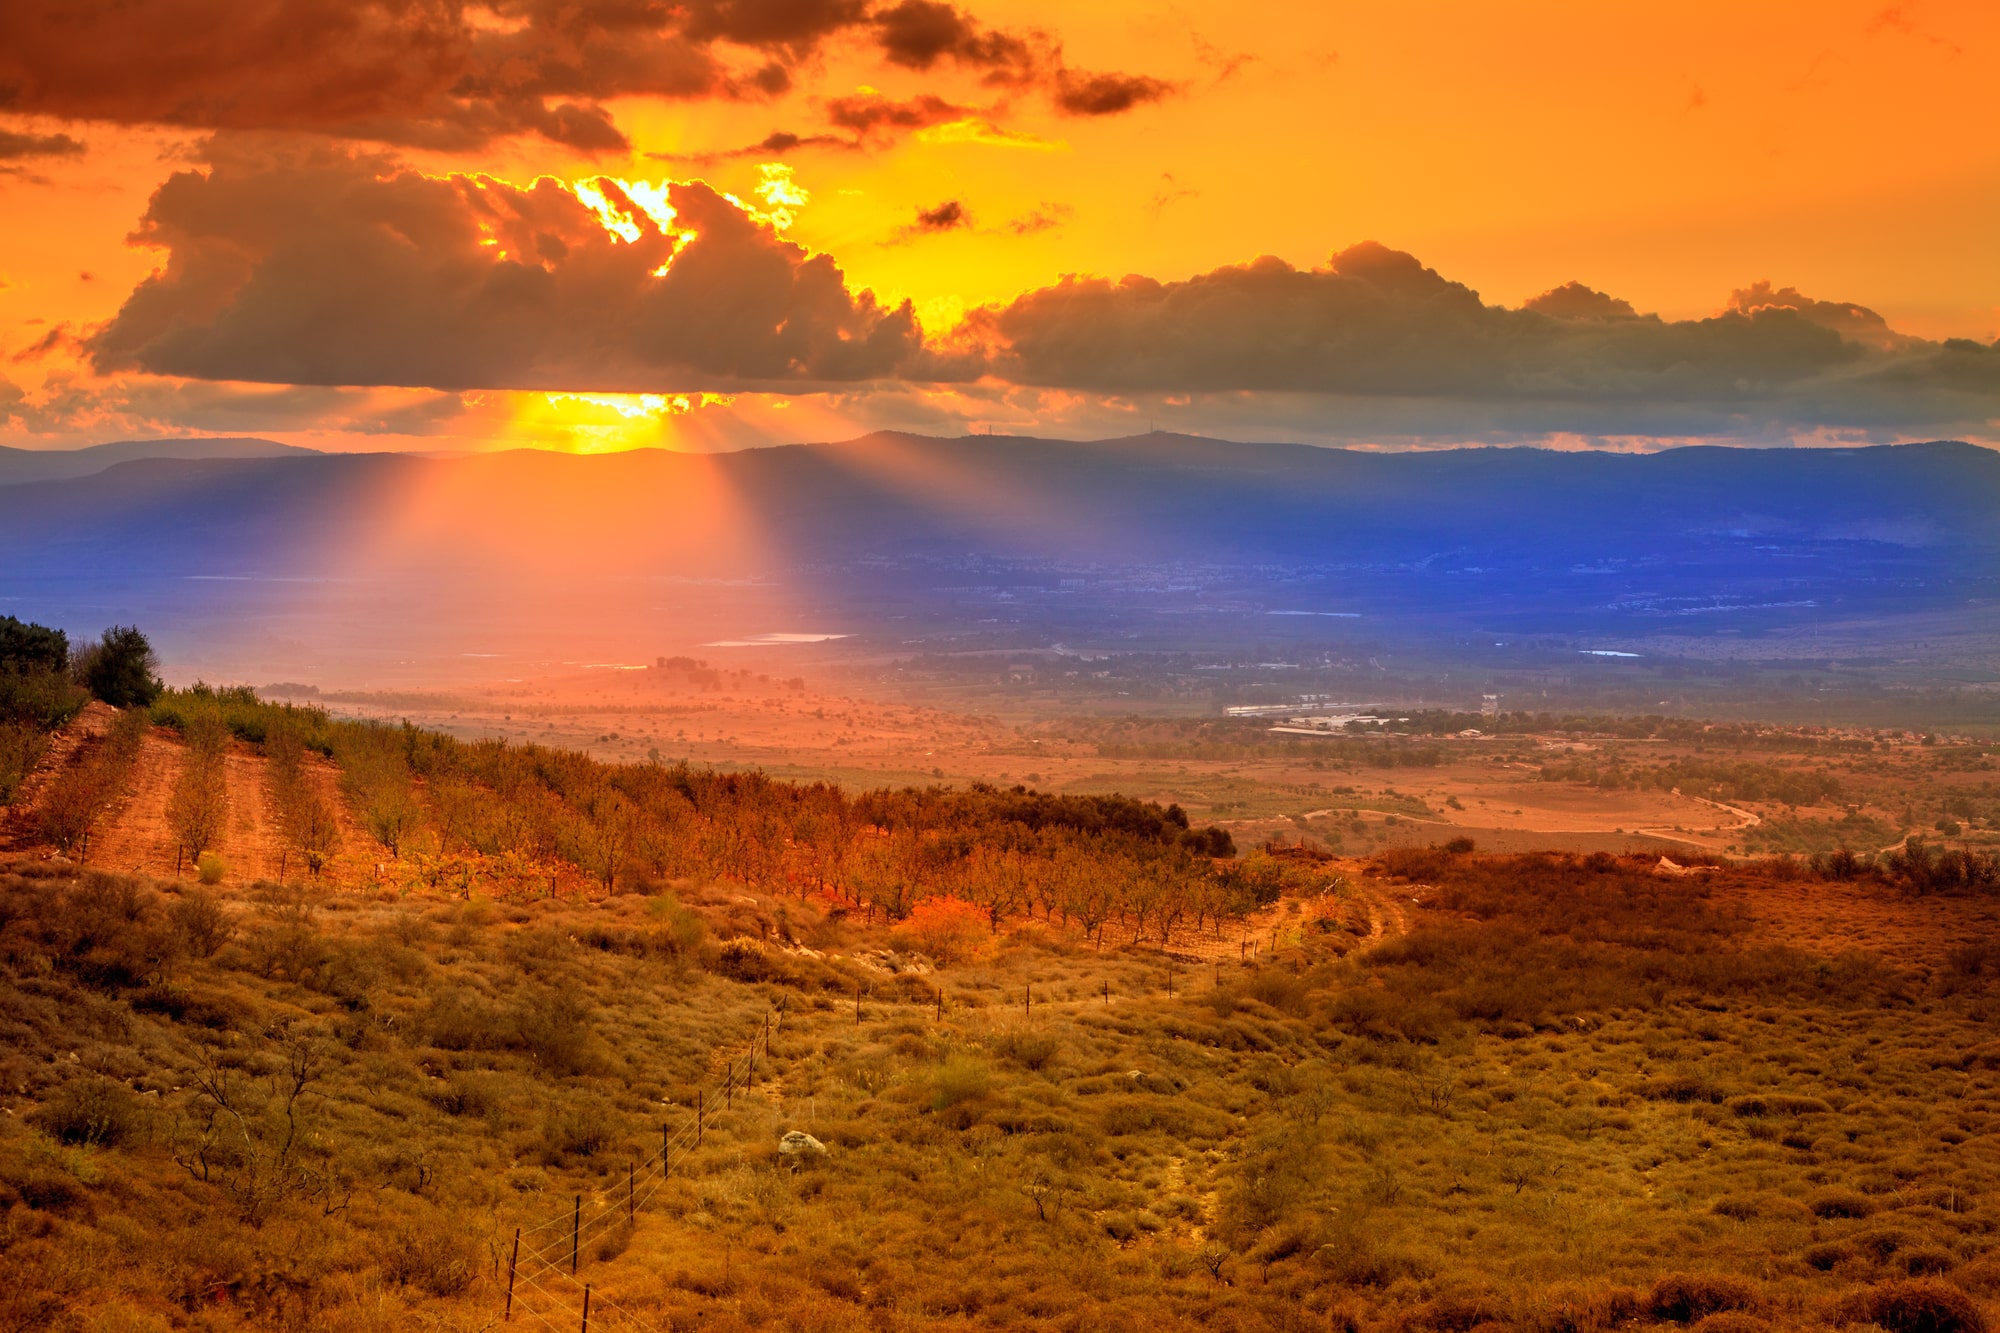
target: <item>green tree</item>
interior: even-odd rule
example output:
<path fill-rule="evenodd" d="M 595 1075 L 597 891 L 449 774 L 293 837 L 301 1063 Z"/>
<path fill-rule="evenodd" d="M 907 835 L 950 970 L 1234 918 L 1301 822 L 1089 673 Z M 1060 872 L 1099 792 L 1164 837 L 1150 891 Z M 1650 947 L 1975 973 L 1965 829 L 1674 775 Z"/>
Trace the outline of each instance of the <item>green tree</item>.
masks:
<path fill-rule="evenodd" d="M 158 659 L 145 635 L 135 626 L 114 626 L 104 631 L 98 643 L 89 645 L 74 656 L 73 668 L 81 681 L 99 699 L 115 707 L 150 706 L 165 687 L 157 677 Z"/>
<path fill-rule="evenodd" d="M 67 635 L 62 631 L 23 621 L 11 616 L 0 616 L 0 674 L 24 674 L 42 672 L 64 673 L 70 667 L 70 651 Z"/>

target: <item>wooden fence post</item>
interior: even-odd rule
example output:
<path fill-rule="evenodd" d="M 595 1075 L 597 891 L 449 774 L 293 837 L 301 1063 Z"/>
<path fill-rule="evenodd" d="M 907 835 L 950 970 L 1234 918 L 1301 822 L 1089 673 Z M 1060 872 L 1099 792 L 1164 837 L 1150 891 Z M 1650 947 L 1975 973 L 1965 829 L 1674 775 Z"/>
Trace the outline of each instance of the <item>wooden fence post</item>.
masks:
<path fill-rule="evenodd" d="M 510 1259 L 506 1302 L 503 1314 L 503 1321 L 510 1321 L 521 1236 L 521 1229 L 517 1226 L 515 1233 L 512 1252 Z"/>
<path fill-rule="evenodd" d="M 575 1200 L 573 1219 L 572 1257 L 572 1276 L 577 1272 L 580 1241 L 580 1217 L 581 1195 L 577 1194 Z"/>
<path fill-rule="evenodd" d="M 591 1295 L 591 1284 L 585 1284 L 582 1311 L 582 1333 L 588 1333 L 588 1329 Z"/>
<path fill-rule="evenodd" d="M 628 1224 L 635 1221 L 635 1194 L 635 1165 L 628 1162 Z"/>

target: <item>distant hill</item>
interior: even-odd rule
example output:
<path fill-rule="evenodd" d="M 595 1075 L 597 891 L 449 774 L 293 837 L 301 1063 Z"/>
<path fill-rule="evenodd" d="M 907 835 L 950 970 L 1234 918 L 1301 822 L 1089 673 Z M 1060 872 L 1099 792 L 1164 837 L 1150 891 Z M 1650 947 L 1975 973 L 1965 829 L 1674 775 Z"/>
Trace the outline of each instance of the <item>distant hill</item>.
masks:
<path fill-rule="evenodd" d="M 431 652 L 478 662 L 557 638 L 563 659 L 615 661 L 623 643 L 696 644 L 771 631 L 837 632 L 889 642 L 1111 643 L 1164 649 L 1243 646 L 1368 633 L 1380 641 L 1761 633 L 1771 627 L 1922 614 L 1953 617 L 2000 599 L 2000 453 L 1955 442 L 1824 450 L 1691 447 L 1644 455 L 1487 448 L 1392 454 L 1156 435 L 1087 443 L 991 436 L 944 439 L 885 433 L 846 442 L 695 456 L 654 450 L 591 456 L 522 451 L 439 459 L 387 454 L 132 460 L 85 477 L 0 488 L 0 607 L 73 611 L 77 628 L 142 617 L 174 641 L 183 626 L 218 654 L 248 633 L 270 644 L 260 669 L 283 675 L 334 649 L 411 661 Z M 1900 642 L 1884 621 L 1871 634 L 1886 650 Z"/>
<path fill-rule="evenodd" d="M 25 450 L 0 446 L 0 486 L 91 476 L 119 463 L 143 459 L 208 460 L 262 458 L 314 454 L 318 451 L 253 437 L 208 437 L 120 441 L 70 450 Z"/>

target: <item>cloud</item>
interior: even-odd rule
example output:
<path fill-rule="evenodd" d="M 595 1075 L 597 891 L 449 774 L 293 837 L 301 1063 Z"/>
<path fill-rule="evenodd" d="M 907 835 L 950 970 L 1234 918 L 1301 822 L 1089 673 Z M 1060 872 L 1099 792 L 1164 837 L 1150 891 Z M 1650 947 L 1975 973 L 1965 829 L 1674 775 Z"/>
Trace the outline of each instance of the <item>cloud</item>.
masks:
<path fill-rule="evenodd" d="M 1076 277 L 970 313 L 946 342 L 991 379 L 1010 384 L 1110 395 L 1294 395 L 1383 430 L 1402 419 L 1410 432 L 1457 431 L 1460 437 L 1558 431 L 1603 434 L 1763 429 L 1777 423 L 1868 428 L 2000 420 L 2000 346 L 1902 339 L 1864 307 L 1815 301 L 1761 284 L 1732 296 L 1731 305 L 1713 318 L 1672 322 L 1634 315 L 1628 304 L 1573 283 L 1518 309 L 1493 306 L 1404 253 L 1368 242 L 1338 253 L 1325 268 L 1302 270 L 1271 257 L 1170 283 L 1134 275 L 1119 281 Z"/>
<path fill-rule="evenodd" d="M 1571 281 L 1543 293 L 1524 302 L 1523 309 L 1562 319 L 1622 319 L 1637 318 L 1637 313 L 1629 302 L 1592 289 L 1579 282 Z"/>
<path fill-rule="evenodd" d="M 904 0 L 875 14 L 872 19 L 883 54 L 890 64 L 925 72 L 946 60 L 983 71 L 989 83 L 1018 84 L 1033 81 L 1049 58 L 1050 41 L 1040 33 L 1026 35 L 981 28 L 969 16 L 952 5 L 931 0 Z"/>
<path fill-rule="evenodd" d="M 886 244 L 902 244 L 924 236 L 953 232 L 1026 236 L 1060 227 L 1074 212 L 1070 206 L 1058 203 L 1045 203 L 1027 213 L 996 226 L 979 225 L 970 210 L 961 200 L 951 199 L 929 208 L 919 208 L 913 221 L 899 229 Z"/>
<path fill-rule="evenodd" d="M 864 36 L 890 66 L 923 72 L 949 64 L 1002 88 L 1044 86 L 1065 114 L 1109 114 L 1161 96 L 1169 85 L 1143 76 L 1073 74 L 1062 67 L 1059 44 L 1043 32 L 991 29 L 951 4 L 909 0 L 873 10 L 865 0 L 174 0 L 11 0 L 0 8 L 0 112 L 226 131 L 305 131 L 445 151 L 465 151 L 507 136 L 535 135 L 586 153 L 626 151 L 631 145 L 607 108 L 615 98 L 765 98 L 783 94 L 832 38 Z M 80 152 L 74 138 L 0 132 L 0 160 Z"/>
<path fill-rule="evenodd" d="M 648 152 L 645 156 L 654 160 L 702 165 L 753 157 L 759 158 L 780 157 L 803 148 L 830 148 L 851 151 L 861 146 L 858 141 L 841 136 L 829 134 L 801 135 L 787 131 L 775 131 L 756 143 L 732 149 L 697 152 Z"/>
<path fill-rule="evenodd" d="M 524 188 L 482 176 L 425 176 L 381 155 L 350 155 L 330 148 L 269 154 L 218 143 L 210 169 L 177 173 L 155 193 L 135 239 L 167 251 L 163 270 L 139 285 L 88 345 L 99 372 L 133 369 L 163 375 L 265 383 L 667 392 L 852 382 L 890 375 L 922 349 L 914 314 L 850 290 L 831 258 L 806 252 L 742 205 L 697 182 L 630 187 L 605 179 L 569 186 L 545 177 Z"/>
<path fill-rule="evenodd" d="M 1144 104 L 1161 100 L 1177 90 L 1174 84 L 1149 76 L 1114 73 L 1082 73 L 1065 69 L 1057 73 L 1053 94 L 1056 107 L 1067 115 L 1092 117 L 1119 114 Z"/>
<path fill-rule="evenodd" d="M 1746 288 L 1733 291 L 1724 309 L 1753 318 L 1766 311 L 1790 311 L 1814 325 L 1833 331 L 1847 341 L 1882 350 L 1895 350 L 1917 344 L 1917 340 L 1895 333 L 1880 314 L 1859 305 L 1817 300 L 1803 296 L 1794 288 L 1775 289 L 1769 281 L 1759 281 Z"/>
<path fill-rule="evenodd" d="M 847 33 L 867 38 L 884 63 L 923 72 L 946 64 L 975 72 L 988 85 L 1023 87 L 1055 81 L 1059 103 L 1119 109 L 1118 76 L 1072 76 L 1061 70 L 1060 47 L 1047 34 L 988 28 L 954 5 L 914 0 L 872 9 L 866 0 L 287 0 L 11 0 L 0 8 L 0 112 L 201 129 L 309 131 L 449 151 L 471 149 L 505 135 L 537 135 L 587 153 L 630 148 L 606 107 L 616 97 L 759 98 L 783 94 L 830 40 Z M 71 152 L 63 136 L 11 136 L 21 152 Z M 1125 80 L 1141 93 L 1156 80 Z"/>
<path fill-rule="evenodd" d="M 970 226 L 970 217 L 960 202 L 954 199 L 946 201 L 930 209 L 920 209 L 913 225 L 916 230 L 927 232 L 941 232 Z"/>
<path fill-rule="evenodd" d="M 872 89 L 867 89 L 848 96 L 831 99 L 825 104 L 825 113 L 830 124 L 863 139 L 888 131 L 911 131 L 962 119 L 972 114 L 971 109 L 930 94 L 903 99 L 890 98 Z"/>
<path fill-rule="evenodd" d="M 64 133 L 43 135 L 16 132 L 0 129 L 0 161 L 16 161 L 33 157 L 81 156 L 87 148 L 83 142 Z"/>

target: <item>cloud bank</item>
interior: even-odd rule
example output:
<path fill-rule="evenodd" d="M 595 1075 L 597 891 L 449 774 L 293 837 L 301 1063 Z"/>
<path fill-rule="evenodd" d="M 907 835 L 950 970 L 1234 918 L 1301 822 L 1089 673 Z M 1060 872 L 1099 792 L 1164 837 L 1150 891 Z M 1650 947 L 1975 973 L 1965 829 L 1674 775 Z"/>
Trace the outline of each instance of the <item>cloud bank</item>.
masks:
<path fill-rule="evenodd" d="M 571 188 L 547 178 L 524 188 L 480 176 L 430 177 L 379 158 L 321 150 L 265 160 L 247 156 L 171 177 L 154 196 L 137 237 L 168 252 L 164 270 L 141 284 L 88 346 L 99 371 L 288 384 L 645 391 L 812 385 L 891 377 L 922 348 L 909 305 L 889 309 L 850 289 L 833 261 L 786 240 L 775 224 L 700 183 L 673 183 L 648 192 L 603 180 Z"/>
<path fill-rule="evenodd" d="M 534 135 L 585 152 L 622 151 L 631 146 L 605 104 L 618 97 L 753 99 L 780 95 L 836 41 L 860 44 L 888 66 L 923 72 L 949 64 L 1008 89 L 1040 88 L 1059 114 L 1114 115 L 1168 94 L 1173 86 L 1143 74 L 1079 74 L 1063 65 L 1060 43 L 1045 33 L 989 28 L 951 4 L 910 0 L 877 9 L 865 0 L 257 0 L 11 0 L 0 8 L 0 112 L 200 129 L 308 131 L 393 144 L 462 152 L 507 136 Z"/>
<path fill-rule="evenodd" d="M 1670 322 L 1574 282 L 1512 308 L 1492 304 L 1402 252 L 1365 242 L 1306 270 L 1269 257 L 1175 281 L 1073 277 L 976 311 L 927 339 L 908 303 L 891 306 L 850 287 L 833 260 L 786 239 L 784 222 L 699 183 L 536 182 L 524 188 L 481 176 L 425 176 L 384 157 L 325 149 L 271 156 L 222 142 L 208 171 L 179 172 L 156 193 L 136 239 L 165 250 L 165 263 L 87 343 L 96 368 L 207 380 L 306 385 L 668 393 L 741 391 L 1038 394 L 1099 402 L 1098 415 L 1199 405 L 1240 427 L 1258 412 L 1338 437 L 1389 439 L 1735 435 L 1825 430 L 1985 433 L 2000 419 L 2000 345 L 1908 338 L 1866 308 L 1759 283 L 1741 289 L 1711 318 Z M 968 225 L 968 205 L 956 198 L 919 214 L 911 230 L 940 233 Z"/>

